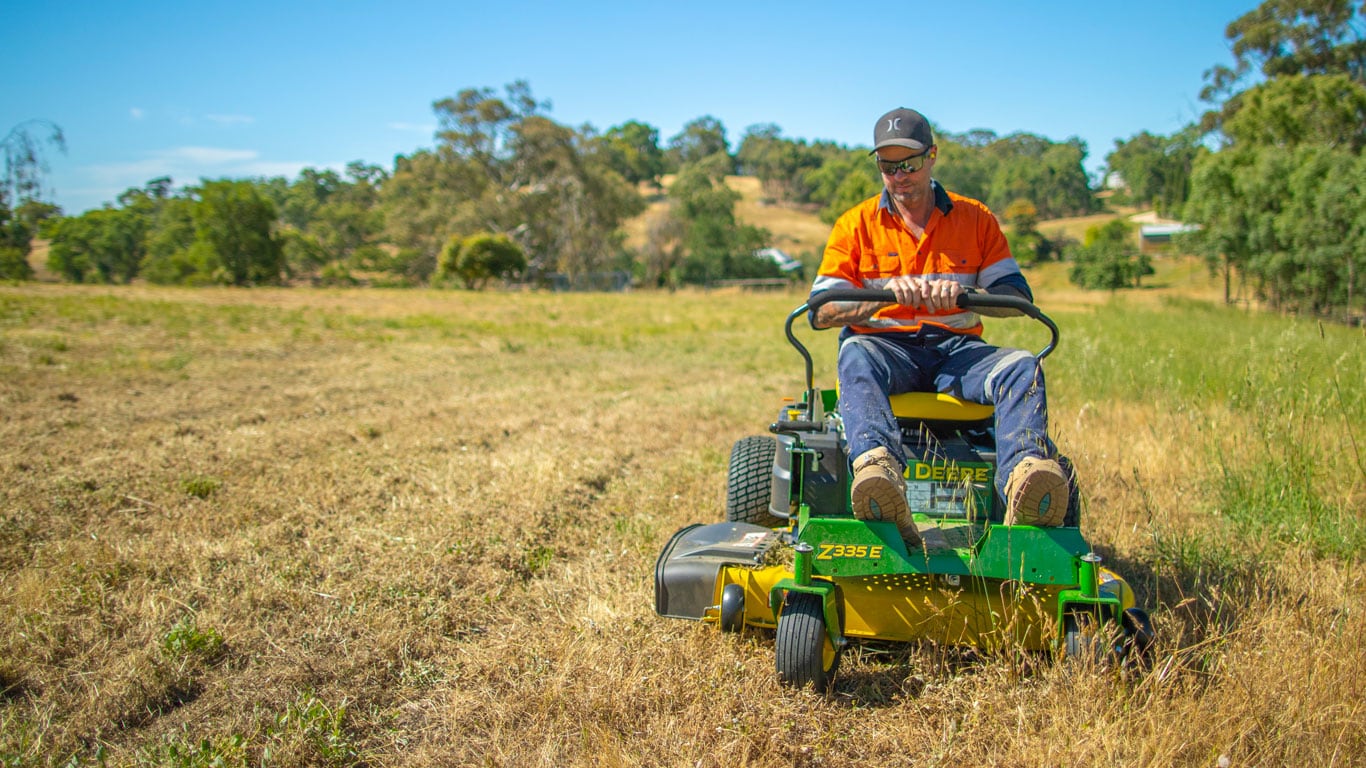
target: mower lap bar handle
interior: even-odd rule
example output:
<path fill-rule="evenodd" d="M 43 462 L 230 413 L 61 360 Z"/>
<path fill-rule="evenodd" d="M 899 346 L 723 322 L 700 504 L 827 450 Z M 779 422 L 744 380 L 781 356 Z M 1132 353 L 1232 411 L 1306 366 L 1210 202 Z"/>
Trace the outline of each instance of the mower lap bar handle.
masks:
<path fill-rule="evenodd" d="M 813 393 L 814 387 L 813 363 L 809 352 L 793 333 L 793 323 L 797 318 L 826 304 L 834 301 L 898 303 L 893 291 L 878 289 L 847 289 L 836 288 L 821 291 L 811 296 L 806 303 L 798 307 L 788 316 L 785 326 L 785 333 L 788 340 L 801 354 L 805 362 L 807 393 Z M 956 303 L 962 309 L 987 308 L 1012 309 L 1040 322 L 1049 329 L 1051 335 L 1050 342 L 1035 356 L 1041 360 L 1048 356 L 1057 346 L 1059 339 L 1059 330 L 1055 323 L 1035 305 L 1022 297 L 977 292 L 960 294 Z M 809 424 L 811 428 L 819 428 L 818 424 L 807 422 L 791 422 L 783 425 L 790 431 L 804 431 Z"/>

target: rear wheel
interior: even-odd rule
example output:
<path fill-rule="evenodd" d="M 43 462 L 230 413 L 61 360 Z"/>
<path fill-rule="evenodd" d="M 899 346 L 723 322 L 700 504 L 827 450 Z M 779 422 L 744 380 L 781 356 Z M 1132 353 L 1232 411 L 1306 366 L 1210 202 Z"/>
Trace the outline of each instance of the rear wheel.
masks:
<path fill-rule="evenodd" d="M 1120 648 L 1123 661 L 1147 667 L 1151 660 L 1152 647 L 1156 637 L 1155 630 L 1151 620 L 1146 612 L 1138 608 L 1129 608 L 1122 613 L 1122 623 L 1124 634 L 1123 641 Z"/>
<path fill-rule="evenodd" d="M 770 514 L 769 506 L 772 491 L 774 460 L 776 453 L 776 441 L 770 436 L 746 436 L 735 442 L 732 449 L 729 463 L 725 519 L 729 522 L 741 522 L 776 528 L 784 522 Z"/>
<path fill-rule="evenodd" d="M 800 688 L 809 684 L 817 691 L 824 692 L 831 686 L 839 663 L 839 651 L 831 641 L 826 630 L 822 598 L 817 595 L 802 593 L 791 593 L 779 619 L 775 641 L 775 658 L 776 670 L 781 682 L 791 687 Z"/>

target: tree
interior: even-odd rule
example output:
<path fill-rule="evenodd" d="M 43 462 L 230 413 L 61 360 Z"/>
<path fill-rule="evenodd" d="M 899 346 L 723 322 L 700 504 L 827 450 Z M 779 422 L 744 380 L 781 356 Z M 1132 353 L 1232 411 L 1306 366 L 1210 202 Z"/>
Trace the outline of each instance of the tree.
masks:
<path fill-rule="evenodd" d="M 506 101 L 487 89 L 468 89 L 435 105 L 443 129 L 438 134 L 439 145 L 434 153 L 422 153 L 398 165 L 386 189 L 390 218 L 417 218 L 425 227 L 400 224 L 406 231 L 392 232 L 398 245 L 436 250 L 451 237 L 463 238 L 479 232 L 504 233 L 522 248 L 532 270 L 581 274 L 598 270 L 617 259 L 622 243 L 619 224 L 645 207 L 635 187 L 613 168 L 611 145 L 587 126 L 577 130 L 558 124 L 540 112 L 549 105 L 536 102 L 524 81 L 507 86 Z"/>
<path fill-rule="evenodd" d="M 1236 97 L 1237 108 L 1223 122 L 1223 132 L 1234 142 L 1246 145 L 1288 149 L 1305 143 L 1347 148 L 1356 153 L 1366 146 L 1366 85 L 1343 74 L 1305 76 L 1296 74 L 1282 77 L 1252 87 Z"/>
<path fill-rule="evenodd" d="M 46 221 L 60 217 L 60 209 L 55 205 L 30 199 L 21 204 L 16 211 L 0 201 L 0 280 L 32 280 L 35 274 L 28 260 L 32 239 Z"/>
<path fill-rule="evenodd" d="M 653 215 L 648 218 L 646 228 L 646 241 L 641 254 L 642 281 L 645 285 L 675 289 L 681 281 L 680 267 L 684 259 L 684 248 L 683 243 L 688 227 L 686 222 L 667 212 L 663 215 Z"/>
<path fill-rule="evenodd" d="M 20 217 L 0 201 L 0 280 L 31 280 L 34 276 L 34 271 L 28 261 L 28 254 L 33 232 Z"/>
<path fill-rule="evenodd" d="M 666 158 L 660 146 L 658 128 L 633 120 L 609 129 L 604 136 L 608 165 L 627 181 L 633 184 L 648 182 L 658 187 L 660 179 L 666 169 Z"/>
<path fill-rule="evenodd" d="M 1190 193 L 1190 178 L 1195 161 L 1205 149 L 1201 144 L 1198 130 L 1192 125 L 1170 136 L 1160 136 L 1144 131 L 1126 140 L 1116 140 L 1116 149 L 1106 157 L 1107 168 L 1120 174 L 1127 188 L 1130 199 L 1141 204 L 1152 204 L 1160 215 L 1171 216 L 1178 215 Z"/>
<path fill-rule="evenodd" d="M 491 88 L 461 90 L 456 97 L 439 100 L 432 105 L 439 121 L 438 140 L 459 156 L 469 158 L 485 168 L 496 182 L 501 160 L 506 159 L 513 127 L 519 122 L 549 109 L 549 102 L 537 102 L 532 95 L 529 84 L 521 79 L 505 86 L 506 100 L 497 97 Z"/>
<path fill-rule="evenodd" d="M 334 270 L 376 265 L 362 263 L 368 260 L 384 229 L 384 212 L 380 205 L 380 188 L 388 176 L 383 169 L 356 161 L 347 165 L 344 176 L 333 170 L 303 169 L 292 184 L 281 178 L 269 179 L 260 188 L 277 208 L 284 230 L 281 234 L 288 271 L 293 275 L 313 274 L 330 263 Z"/>
<path fill-rule="evenodd" d="M 1253 163 L 1252 152 L 1229 147 L 1219 152 L 1208 153 L 1197 159 L 1192 169 L 1191 194 L 1183 209 L 1183 218 L 1200 226 L 1199 230 L 1185 237 L 1186 243 L 1205 258 L 1212 272 L 1220 272 L 1224 279 L 1224 300 L 1226 304 L 1232 300 L 1231 283 L 1234 271 L 1244 269 L 1251 259 L 1252 251 L 1241 189 L 1244 169 Z"/>
<path fill-rule="evenodd" d="M 1184 218 L 1202 226 L 1200 231 L 1186 239 L 1224 275 L 1226 301 L 1231 298 L 1231 275 L 1237 270 L 1272 307 L 1323 311 L 1343 301 L 1348 308 L 1361 287 L 1360 213 L 1366 170 L 1361 159 L 1366 142 L 1366 8 L 1357 0 L 1267 0 L 1237 19 L 1225 31 L 1235 58 L 1235 67 L 1217 66 L 1207 72 L 1203 98 L 1216 105 L 1201 121 L 1201 128 L 1222 139 L 1222 148 L 1195 160 Z M 1239 90 L 1254 74 L 1259 81 Z"/>
<path fill-rule="evenodd" d="M 526 258 L 520 247 L 505 235 L 486 233 L 477 233 L 461 240 L 452 238 L 443 249 L 437 265 L 436 282 L 443 282 L 451 278 L 459 278 L 467 289 L 480 290 L 493 278 L 511 278 L 526 269 Z"/>
<path fill-rule="evenodd" d="M 54 220 L 44 231 L 50 241 L 48 266 L 72 282 L 83 283 L 128 283 L 137 275 L 144 248 L 144 237 L 148 221 L 136 211 L 128 209 L 105 208 L 86 212 L 80 216 Z"/>
<path fill-rule="evenodd" d="M 1001 138 L 993 132 L 979 129 L 962 134 L 955 134 L 943 131 L 936 131 L 936 140 L 939 150 L 939 158 L 934 170 L 936 177 L 945 187 L 965 196 L 984 201 L 991 199 L 991 184 L 997 168 L 1003 162 L 1002 153 L 991 149 Z"/>
<path fill-rule="evenodd" d="M 195 228 L 194 217 L 195 201 L 187 197 L 167 198 L 158 209 L 147 237 L 146 252 L 140 267 L 141 276 L 155 284 L 174 285 L 208 282 L 212 269 L 208 264 L 196 262 L 194 258 Z"/>
<path fill-rule="evenodd" d="M 1234 67 L 1218 65 L 1205 72 L 1206 85 L 1201 94 L 1202 100 L 1223 105 L 1202 118 L 1201 127 L 1207 131 L 1216 130 L 1243 106 L 1237 96 L 1239 85 L 1255 73 L 1268 80 L 1297 75 L 1344 75 L 1358 83 L 1366 82 L 1366 6 L 1357 0 L 1264 0 L 1259 6 L 1230 23 L 1225 32 L 1235 59 Z"/>
<path fill-rule="evenodd" d="M 1323 74 L 1344 73 L 1358 81 L 1366 80 L 1366 8 L 1354 0 L 1265 0 L 1260 5 L 1229 24 L 1224 35 L 1232 44 L 1236 67 L 1217 66 L 1206 73 L 1207 95 L 1226 90 L 1254 70 L 1269 78 L 1300 74 Z"/>
<path fill-rule="evenodd" d="M 1320 145 L 1306 145 L 1294 151 L 1287 186 L 1294 191 L 1277 220 L 1277 235 L 1296 262 L 1292 284 L 1296 298 L 1308 311 L 1323 312 L 1334 306 L 1350 306 L 1353 288 L 1362 264 L 1366 264 L 1366 244 L 1354 235 L 1361 222 L 1361 212 L 1366 203 L 1363 187 L 1366 183 L 1361 158 L 1341 149 Z"/>
<path fill-rule="evenodd" d="M 606 152 L 587 127 L 577 131 L 540 116 L 532 116 L 515 126 L 509 146 L 510 212 L 518 215 L 505 230 L 530 253 L 532 265 L 576 276 L 604 270 L 620 252 L 624 240 L 619 227 L 628 218 L 644 211 L 645 204 L 634 186 L 613 170 Z"/>
<path fill-rule="evenodd" d="M 426 281 L 433 273 L 439 253 L 453 235 L 477 231 L 488 223 L 483 211 L 491 199 L 498 204 L 487 173 L 478 163 L 459 155 L 451 147 L 443 146 L 433 150 L 422 150 L 407 156 L 397 156 L 393 173 L 380 190 L 379 201 L 384 220 L 383 238 L 409 254 L 402 268 L 406 277 L 417 282 Z"/>
<path fill-rule="evenodd" d="M 739 173 L 758 177 L 767 200 L 801 204 L 809 199 L 811 190 L 806 173 L 821 167 L 828 152 L 819 146 L 810 146 L 805 141 L 782 138 L 779 126 L 772 124 L 753 125 L 747 129 L 736 155 Z"/>
<path fill-rule="evenodd" d="M 197 201 L 193 210 L 195 237 L 193 248 L 194 257 L 209 274 L 212 282 L 242 286 L 275 283 L 280 281 L 284 266 L 283 254 L 279 240 L 274 237 L 272 230 L 276 217 L 274 206 L 253 183 L 245 181 L 220 180 L 206 182 L 196 192 Z"/>
<path fill-rule="evenodd" d="M 1134 245 L 1129 225 L 1121 219 L 1115 219 L 1102 226 L 1089 228 L 1082 245 L 1071 250 L 1068 255 L 1074 263 L 1069 273 L 1069 280 L 1080 288 L 1114 290 L 1130 286 L 1139 287 L 1141 278 L 1154 272 L 1149 258 Z"/>
<path fill-rule="evenodd" d="M 30 120 L 12 127 L 0 142 L 4 158 L 4 177 L 0 184 L 0 279 L 26 280 L 33 279 L 34 273 L 28 259 L 32 239 L 42 221 L 61 213 L 55 206 L 39 203 L 37 199 L 42 193 L 42 181 L 48 169 L 43 145 L 52 146 L 65 153 L 65 139 L 60 127 L 46 120 Z"/>
<path fill-rule="evenodd" d="M 765 230 L 736 222 L 734 206 L 741 196 L 714 176 L 704 163 L 683 168 L 669 191 L 671 214 L 679 223 L 682 234 L 683 261 L 680 265 L 681 280 L 688 283 L 705 284 L 715 279 L 778 276 L 777 265 L 754 258 L 753 252 L 767 244 L 771 236 Z"/>
<path fill-rule="evenodd" d="M 23 203 L 40 197 L 42 193 L 42 181 L 48 170 L 44 145 L 55 147 L 64 154 L 66 147 L 65 138 L 61 128 L 54 123 L 44 120 L 29 120 L 12 127 L 0 142 L 0 148 L 4 157 L 4 177 L 0 187 L 0 205 L 10 210 L 18 209 Z"/>
<path fill-rule="evenodd" d="M 1037 229 L 1039 219 L 1037 210 L 1030 200 L 1020 199 L 1007 206 L 1003 212 L 1002 218 L 1010 251 L 1016 260 L 1023 266 L 1028 266 L 1051 257 L 1057 247 Z"/>
<path fill-rule="evenodd" d="M 684 125 L 681 131 L 669 140 L 668 157 L 675 168 L 704 161 L 710 158 L 723 158 L 724 174 L 734 173 L 734 162 L 730 155 L 730 150 L 723 124 L 715 117 L 707 115 L 695 119 Z"/>
<path fill-rule="evenodd" d="M 1036 206 L 1039 216 L 1044 219 L 1089 213 L 1097 207 L 1083 165 L 1087 152 L 1085 143 L 1076 137 L 1060 144 L 1032 134 L 1021 133 L 1008 136 L 993 143 L 985 150 L 997 159 L 988 194 L 984 201 L 992 210 L 1001 210 L 1016 200 L 1027 199 Z"/>
<path fill-rule="evenodd" d="M 12 280 L 19 281 L 32 280 L 35 275 L 34 271 L 28 261 L 27 252 L 8 245 L 0 245 L 0 280 Z"/>
<path fill-rule="evenodd" d="M 804 181 L 811 188 L 810 199 L 824 204 L 819 214 L 821 221 L 832 225 L 841 214 L 866 199 L 879 193 L 882 188 L 880 177 L 875 164 L 868 158 L 866 149 L 842 149 L 828 155 L 820 167 L 809 170 L 804 174 Z"/>

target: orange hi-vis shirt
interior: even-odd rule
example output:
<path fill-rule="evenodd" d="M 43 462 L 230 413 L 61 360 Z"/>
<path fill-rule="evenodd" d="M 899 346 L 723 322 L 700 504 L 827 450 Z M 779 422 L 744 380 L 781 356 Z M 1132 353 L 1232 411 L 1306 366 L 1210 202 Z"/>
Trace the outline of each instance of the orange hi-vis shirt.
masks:
<path fill-rule="evenodd" d="M 837 220 L 829 237 L 811 293 L 834 288 L 882 289 L 892 277 L 910 274 L 932 279 L 954 279 L 966 287 L 986 289 L 1004 278 L 1013 283 L 1026 285 L 996 218 L 983 203 L 945 190 L 935 181 L 935 207 L 921 238 L 917 241 L 896 212 L 886 190 L 852 208 Z M 862 325 L 849 327 L 857 333 L 914 332 L 928 324 L 960 333 L 981 335 L 982 323 L 977 313 L 956 308 L 931 313 L 922 308 L 891 304 L 879 310 Z"/>

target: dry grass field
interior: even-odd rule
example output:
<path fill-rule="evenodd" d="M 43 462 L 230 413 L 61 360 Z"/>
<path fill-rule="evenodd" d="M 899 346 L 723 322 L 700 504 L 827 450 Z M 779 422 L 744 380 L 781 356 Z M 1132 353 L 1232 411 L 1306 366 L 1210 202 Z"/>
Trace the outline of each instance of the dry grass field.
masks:
<path fill-rule="evenodd" d="M 1041 302 L 1063 328 L 1062 346 L 1049 363 L 1054 433 L 1084 475 L 1086 536 L 1134 585 L 1161 629 L 1152 671 L 1132 675 L 1012 652 L 990 655 L 937 647 L 853 646 L 831 696 L 784 689 L 774 679 L 772 634 L 722 635 L 710 626 L 655 617 L 651 589 L 656 554 L 677 527 L 721 517 L 729 445 L 743 435 L 763 433 L 780 398 L 800 388 L 801 362 L 782 339 L 781 320 L 801 295 L 710 293 L 576 295 L 401 291 L 243 290 L 0 286 L 0 766 L 17 766 L 1066 766 L 1366 765 L 1366 579 L 1361 570 L 1366 534 L 1366 340 L 1360 331 L 1225 309 L 1191 296 L 1183 275 L 1119 298 L 1070 291 L 1056 272 L 1037 274 Z M 1025 321 L 996 321 L 988 333 L 1000 342 L 1036 346 L 1041 336 Z M 833 337 L 813 347 L 824 371 L 831 365 Z"/>

